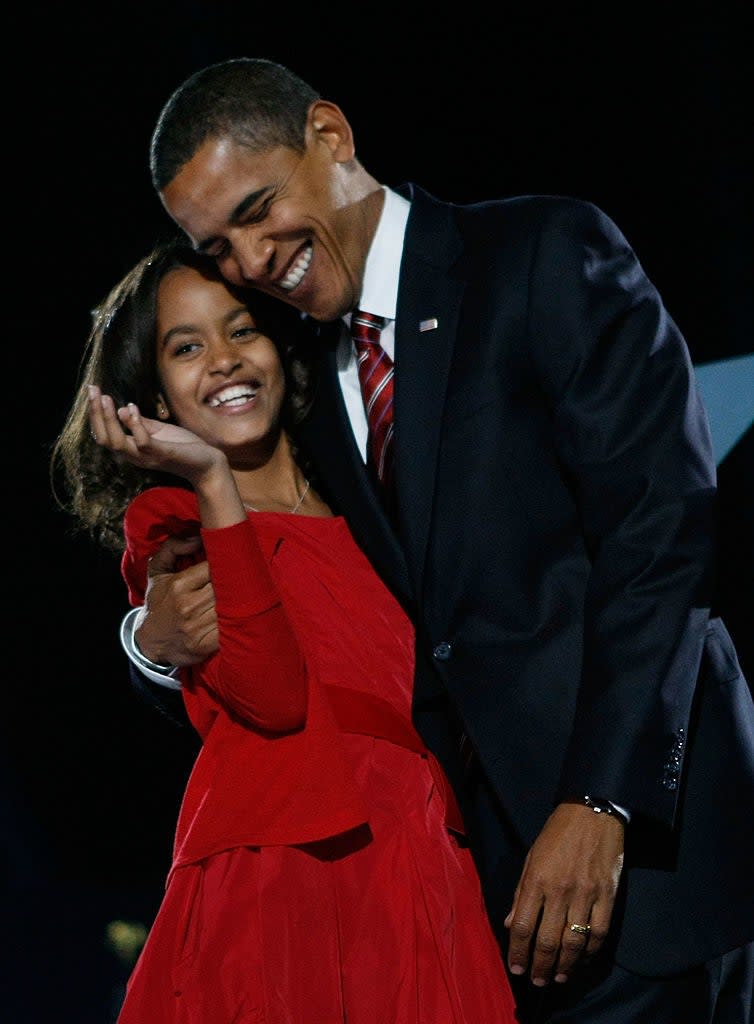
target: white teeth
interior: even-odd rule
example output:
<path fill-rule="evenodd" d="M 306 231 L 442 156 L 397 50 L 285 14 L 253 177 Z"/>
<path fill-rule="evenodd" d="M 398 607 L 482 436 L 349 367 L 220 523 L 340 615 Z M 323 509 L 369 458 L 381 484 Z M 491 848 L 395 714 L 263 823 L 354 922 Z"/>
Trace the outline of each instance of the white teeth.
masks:
<path fill-rule="evenodd" d="M 226 388 L 221 392 L 213 396 L 209 401 L 210 407 L 214 407 L 243 404 L 248 401 L 256 395 L 256 390 L 252 388 L 247 384 L 242 385 L 233 385 Z"/>
<path fill-rule="evenodd" d="M 284 279 L 280 283 L 281 287 L 286 291 L 290 291 L 298 285 L 308 269 L 312 256 L 312 245 L 308 244 L 301 256 L 296 262 Z"/>

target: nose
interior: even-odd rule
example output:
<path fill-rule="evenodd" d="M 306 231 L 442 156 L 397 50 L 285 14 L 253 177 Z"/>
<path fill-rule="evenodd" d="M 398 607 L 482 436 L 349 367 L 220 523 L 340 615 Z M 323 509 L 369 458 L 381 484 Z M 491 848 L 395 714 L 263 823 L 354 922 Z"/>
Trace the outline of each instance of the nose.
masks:
<path fill-rule="evenodd" d="M 233 257 L 240 280 L 244 283 L 254 284 L 267 278 L 273 270 L 274 243 L 271 239 L 246 227 L 238 238 L 234 240 L 233 251 Z"/>
<path fill-rule="evenodd" d="M 216 340 L 212 347 L 209 371 L 212 374 L 220 374 L 224 376 L 229 376 L 242 365 L 237 348 L 231 343 L 224 338 Z"/>

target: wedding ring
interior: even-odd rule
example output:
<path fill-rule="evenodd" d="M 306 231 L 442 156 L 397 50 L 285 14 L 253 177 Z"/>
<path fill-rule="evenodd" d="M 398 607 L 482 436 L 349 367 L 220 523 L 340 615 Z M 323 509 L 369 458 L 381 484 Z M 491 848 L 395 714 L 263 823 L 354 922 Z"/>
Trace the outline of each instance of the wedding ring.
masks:
<path fill-rule="evenodd" d="M 587 936 L 591 933 L 591 929 L 590 925 L 584 925 L 575 923 L 571 923 L 569 927 L 572 932 L 582 935 Z"/>

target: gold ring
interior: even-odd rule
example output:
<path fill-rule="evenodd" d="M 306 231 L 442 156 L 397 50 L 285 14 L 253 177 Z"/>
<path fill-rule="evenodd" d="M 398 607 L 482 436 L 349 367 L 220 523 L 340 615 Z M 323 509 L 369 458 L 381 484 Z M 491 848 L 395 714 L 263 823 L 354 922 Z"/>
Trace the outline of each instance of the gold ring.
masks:
<path fill-rule="evenodd" d="M 591 933 L 591 925 L 584 925 L 575 923 L 571 923 L 569 927 L 572 932 L 582 935 L 587 936 Z"/>

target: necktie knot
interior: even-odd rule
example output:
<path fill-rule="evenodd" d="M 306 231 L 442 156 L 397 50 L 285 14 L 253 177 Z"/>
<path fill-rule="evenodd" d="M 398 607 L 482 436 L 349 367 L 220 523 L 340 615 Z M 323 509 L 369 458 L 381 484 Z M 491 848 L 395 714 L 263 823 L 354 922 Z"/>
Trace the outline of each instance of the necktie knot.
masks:
<path fill-rule="evenodd" d="M 357 344 L 380 344 L 380 333 L 386 323 L 386 318 L 357 309 L 353 312 L 351 320 L 351 333 L 354 340 Z"/>

